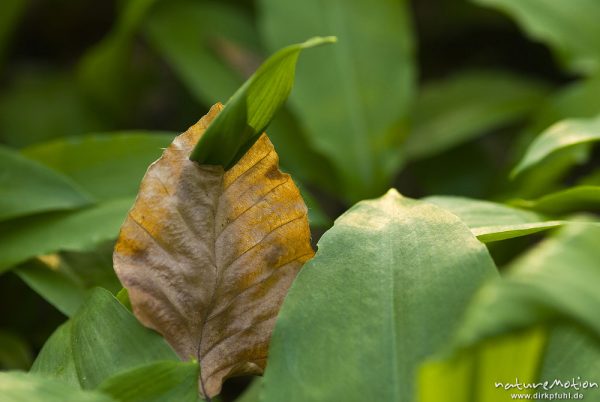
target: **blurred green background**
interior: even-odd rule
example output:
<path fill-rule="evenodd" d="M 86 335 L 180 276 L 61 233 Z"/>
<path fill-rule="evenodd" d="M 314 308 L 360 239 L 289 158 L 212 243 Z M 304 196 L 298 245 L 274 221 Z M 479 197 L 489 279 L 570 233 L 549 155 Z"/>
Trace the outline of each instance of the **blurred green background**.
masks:
<path fill-rule="evenodd" d="M 337 35 L 339 43 L 306 52 L 300 57 L 294 90 L 285 108 L 267 130 L 280 154 L 282 168 L 293 175 L 308 202 L 315 241 L 353 202 L 381 195 L 392 185 L 406 196 L 455 195 L 499 201 L 536 198 L 573 184 L 600 185 L 599 152 L 588 145 L 575 147 L 511 180 L 510 173 L 537 135 L 557 121 L 571 117 L 591 117 L 600 113 L 600 3 L 594 1 L 426 0 L 319 1 L 315 0 L 243 0 L 239 1 L 163 0 L 94 1 L 86 0 L 2 0 L 0 10 L 0 271 L 10 271 L 0 276 L 0 367 L 26 369 L 50 333 L 79 306 L 87 289 L 98 284 L 116 293 L 121 287 L 112 273 L 111 246 L 146 168 L 177 133 L 183 132 L 203 115 L 213 103 L 226 101 L 268 55 L 284 46 L 317 35 Z M 498 263 L 504 265 L 538 238 L 518 238 L 490 248 Z M 225 387 L 225 394 L 238 392 L 241 386 L 234 383 Z"/>

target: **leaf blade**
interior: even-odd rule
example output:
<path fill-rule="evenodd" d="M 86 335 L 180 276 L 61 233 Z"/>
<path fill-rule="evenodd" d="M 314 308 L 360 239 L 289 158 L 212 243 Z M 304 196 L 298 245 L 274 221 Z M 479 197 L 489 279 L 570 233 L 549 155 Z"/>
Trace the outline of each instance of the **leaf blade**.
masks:
<path fill-rule="evenodd" d="M 123 226 L 114 252 L 114 264 L 117 274 L 128 291 L 134 312 L 141 322 L 163 334 L 183 360 L 196 358 L 201 366 L 200 393 L 210 397 L 219 393 L 223 379 L 236 374 L 260 374 L 264 368 L 268 343 L 275 316 L 288 287 L 303 263 L 313 255 L 307 218 L 307 210 L 291 178 L 278 170 L 278 157 L 266 135 L 261 136 L 235 166 L 225 172 L 220 166 L 199 165 L 188 159 L 189 153 L 223 107 L 215 105 L 207 115 L 185 133 L 176 138 L 160 159 L 150 167 L 142 183 L 138 197 Z"/>

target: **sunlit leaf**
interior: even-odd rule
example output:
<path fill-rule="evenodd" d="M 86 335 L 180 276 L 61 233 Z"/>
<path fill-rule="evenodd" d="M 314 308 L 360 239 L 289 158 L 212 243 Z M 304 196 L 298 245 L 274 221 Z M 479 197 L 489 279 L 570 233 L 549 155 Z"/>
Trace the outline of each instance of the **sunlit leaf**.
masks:
<path fill-rule="evenodd" d="M 221 165 L 228 169 L 236 163 L 260 136 L 289 95 L 293 86 L 296 62 L 301 51 L 312 47 L 335 42 L 335 37 L 315 37 L 302 43 L 288 46 L 280 50 L 263 63 L 257 71 L 236 92 L 226 104 L 224 110 L 214 120 L 200 139 L 190 155 L 191 159 L 201 164 Z"/>
<path fill-rule="evenodd" d="M 583 145 L 595 142 L 600 141 L 600 117 L 589 119 L 571 119 L 562 121 L 553 125 L 538 136 L 529 147 L 526 154 L 513 171 L 511 175 L 515 176 L 528 169 L 543 162 L 548 157 L 563 150 L 579 145 Z"/>
<path fill-rule="evenodd" d="M 119 228 L 133 202 L 131 198 L 125 198 L 103 203 L 87 208 L 74 211 L 60 212 L 54 212 L 8 221 L 0 224 L 0 272 L 36 256 L 63 250 L 72 251 L 86 251 L 108 240 L 117 239 Z"/>
<path fill-rule="evenodd" d="M 596 39 L 600 36 L 600 26 L 597 22 L 597 17 L 600 13 L 600 3 L 594 0 L 576 0 L 566 1 L 544 0 L 474 0 L 479 4 L 495 8 L 511 16 L 534 39 L 544 42 L 551 47 L 572 71 L 591 75 L 600 68 L 600 47 Z"/>
<path fill-rule="evenodd" d="M 55 402 L 118 402 L 107 395 L 94 391 L 84 391 L 59 381 L 44 378 L 37 375 L 28 374 L 21 372 L 2 372 L 0 375 L 0 394 L 3 402 L 30 402 L 34 401 Z"/>
<path fill-rule="evenodd" d="M 546 91 L 544 87 L 535 81 L 497 71 L 474 71 L 457 75 L 425 86 L 417 98 L 415 108 L 413 128 L 404 146 L 408 157 L 412 159 L 430 156 L 520 119 L 535 108 L 542 99 Z"/>
<path fill-rule="evenodd" d="M 0 221 L 36 213 L 58 210 L 75 209 L 92 204 L 92 198 L 79 188 L 70 180 L 64 176 L 22 156 L 17 152 L 9 148 L 0 146 Z"/>
<path fill-rule="evenodd" d="M 333 47 L 312 52 L 304 57 L 297 70 L 297 85 L 290 98 L 291 109 L 306 128 L 312 145 L 331 160 L 335 168 L 340 185 L 344 198 L 353 201 L 381 194 L 387 189 L 402 160 L 400 145 L 407 132 L 407 120 L 415 85 L 415 70 L 413 54 L 413 36 L 407 1 L 370 1 L 366 0 L 346 1 L 339 0 L 323 2 L 316 0 L 261 0 L 259 4 L 261 13 L 260 26 L 269 49 L 274 50 L 288 43 L 293 43 L 315 34 L 339 36 L 339 43 Z"/>
<path fill-rule="evenodd" d="M 171 142 L 176 133 L 137 131 L 127 132 L 112 132 L 88 135 L 72 138 L 64 138 L 45 143 L 37 144 L 27 148 L 22 151 L 24 155 L 68 176 L 80 186 L 99 200 L 109 200 L 122 197 L 133 197 L 137 192 L 142 177 L 149 164 L 158 158 L 163 149 Z"/>
<path fill-rule="evenodd" d="M 312 257 L 306 208 L 291 178 L 278 170 L 278 157 L 266 135 L 262 136 L 232 169 L 225 172 L 221 166 L 200 165 L 188 159 L 193 147 L 215 122 L 222 107 L 216 104 L 208 114 L 171 144 L 159 161 L 151 165 L 143 180 L 136 202 L 121 230 L 114 257 L 115 270 L 128 291 L 135 315 L 146 325 L 160 332 L 171 344 L 183 360 L 198 359 L 201 369 L 201 394 L 211 397 L 219 393 L 223 380 L 231 376 L 243 374 L 261 374 L 266 362 L 267 348 L 275 318 L 288 287 L 303 263 Z"/>
<path fill-rule="evenodd" d="M 111 377 L 107 379 L 99 385 L 98 389 L 120 402 L 151 402 L 174 401 L 181 402 L 198 402 L 198 364 L 194 362 L 186 362 L 164 361 L 131 369 Z"/>
<path fill-rule="evenodd" d="M 263 402 L 280 401 L 363 401 L 367 398 L 374 401 L 411 401 L 413 396 L 416 371 L 420 363 L 447 342 L 471 296 L 485 279 L 495 275 L 495 266 L 485 247 L 457 217 L 434 205 L 402 197 L 391 189 L 385 196 L 377 200 L 360 202 L 336 220 L 334 226 L 320 238 L 318 254 L 303 268 L 287 296 L 277 321 L 269 353 L 269 361 L 264 379 Z"/>
<path fill-rule="evenodd" d="M 459 217 L 482 242 L 490 242 L 522 236 L 554 228 L 563 225 L 564 221 L 551 220 L 539 214 L 532 212 L 488 201 L 479 200 L 460 197 L 444 196 L 434 196 L 423 199 L 451 212 Z"/>
<path fill-rule="evenodd" d="M 600 321 L 597 312 L 600 307 L 600 295 L 597 290 L 597 285 L 600 281 L 600 249 L 597 242 L 600 237 L 600 227 L 581 224 L 571 224 L 560 231 L 557 236 L 544 241 L 510 265 L 505 277 L 486 284 L 478 293 L 466 315 L 466 319 L 461 328 L 458 337 L 460 343 L 472 343 L 481 338 L 547 321 L 567 318 L 578 322 L 600 335 Z"/>
<path fill-rule="evenodd" d="M 545 331 L 538 329 L 530 331 L 508 335 L 487 340 L 460 352 L 449 358 L 429 361 L 421 367 L 419 375 L 419 402 L 459 401 L 464 402 L 470 401 L 485 402 L 508 402 L 515 399 L 510 395 L 534 393 L 530 390 L 505 389 L 501 386 L 497 388 L 496 384 L 514 384 L 516 377 L 520 383 L 535 383 L 538 377 L 538 373 L 546 343 L 546 336 Z"/>

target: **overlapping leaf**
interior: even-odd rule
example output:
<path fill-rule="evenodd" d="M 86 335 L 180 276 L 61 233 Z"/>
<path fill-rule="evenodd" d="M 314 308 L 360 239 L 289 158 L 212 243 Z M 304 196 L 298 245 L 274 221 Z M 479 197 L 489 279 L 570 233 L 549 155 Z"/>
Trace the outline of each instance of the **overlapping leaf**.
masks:
<path fill-rule="evenodd" d="M 262 135 L 234 167 L 225 172 L 221 166 L 201 165 L 189 160 L 190 153 L 211 122 L 223 107 L 215 105 L 208 114 L 171 144 L 160 159 L 150 167 L 143 180 L 137 200 L 121 230 L 114 254 L 115 269 L 124 286 L 128 288 L 134 312 L 142 323 L 160 332 L 170 343 L 183 360 L 198 359 L 201 369 L 200 393 L 210 397 L 219 393 L 223 380 L 234 375 L 263 373 L 266 361 L 268 343 L 279 307 L 294 277 L 305 261 L 312 257 L 306 207 L 289 175 L 282 174 L 278 168 L 278 157 L 266 135 Z"/>

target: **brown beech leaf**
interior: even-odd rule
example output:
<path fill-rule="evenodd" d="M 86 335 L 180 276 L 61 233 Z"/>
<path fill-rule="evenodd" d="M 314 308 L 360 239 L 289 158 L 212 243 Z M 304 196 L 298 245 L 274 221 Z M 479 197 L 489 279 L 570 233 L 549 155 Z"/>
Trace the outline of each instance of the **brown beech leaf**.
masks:
<path fill-rule="evenodd" d="M 189 160 L 190 153 L 208 125 L 223 107 L 218 103 L 197 123 L 173 141 L 159 160 L 152 164 L 143 178 L 137 199 L 121 229 L 114 253 L 114 267 L 121 281 L 128 290 L 134 313 L 143 324 L 161 333 L 183 360 L 197 359 L 201 368 L 199 391 L 202 396 L 211 397 L 218 394 L 225 379 L 232 376 L 263 373 L 266 363 L 268 344 L 281 303 L 295 276 L 305 262 L 313 256 L 306 207 L 291 177 L 278 169 L 278 157 L 268 137 L 264 133 L 234 167 L 225 172 L 221 166 L 200 165 Z"/>

